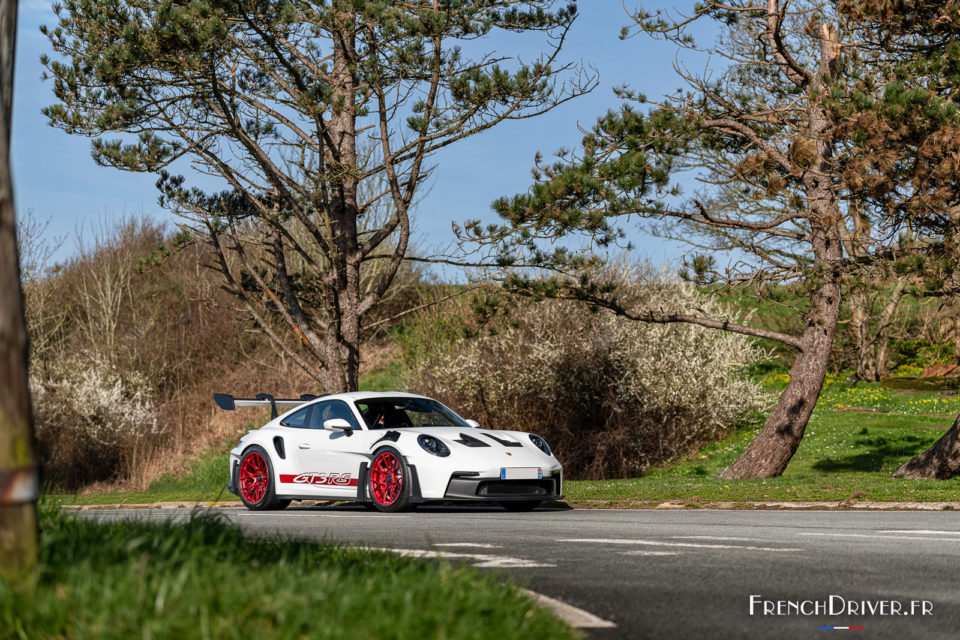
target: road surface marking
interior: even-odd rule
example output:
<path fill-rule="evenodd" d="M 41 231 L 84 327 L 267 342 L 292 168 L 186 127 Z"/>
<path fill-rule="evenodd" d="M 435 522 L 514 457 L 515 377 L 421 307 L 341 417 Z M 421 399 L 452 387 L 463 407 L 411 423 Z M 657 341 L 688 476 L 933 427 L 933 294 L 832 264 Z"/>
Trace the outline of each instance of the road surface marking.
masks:
<path fill-rule="evenodd" d="M 568 604 L 561 601 L 527 589 L 519 589 L 525 594 L 533 599 L 542 607 L 551 609 L 557 618 L 576 628 L 615 628 L 616 624 L 598 617 L 591 613 Z"/>
<path fill-rule="evenodd" d="M 644 540 L 628 539 L 558 539 L 557 542 L 567 542 L 609 544 L 661 546 L 672 547 L 739 550 L 789 552 L 790 551 L 803 551 L 803 549 L 795 548 L 764 547 L 732 545 L 671 542 Z"/>
<path fill-rule="evenodd" d="M 930 535 L 945 535 L 960 536 L 960 531 L 936 530 L 882 530 L 878 532 L 881 533 L 915 534 Z"/>
<path fill-rule="evenodd" d="M 678 551 L 659 551 L 637 550 L 623 552 L 619 555 L 636 556 L 668 556 L 681 555 L 682 552 Z"/>
<path fill-rule="evenodd" d="M 671 536 L 671 539 L 682 539 L 705 540 L 737 541 L 749 541 L 751 542 L 756 540 L 755 538 L 737 537 L 704 536 Z"/>
<path fill-rule="evenodd" d="M 835 537 L 847 537 L 868 538 L 886 540 L 897 539 L 919 541 L 942 541 L 957 542 L 957 538 L 938 538 L 926 536 L 906 536 L 886 535 L 864 534 L 832 533 L 820 532 L 802 532 L 798 534 L 802 536 Z"/>
<path fill-rule="evenodd" d="M 462 543 L 435 543 L 431 546 L 438 547 L 461 547 L 480 548 L 489 549 L 502 548 L 502 546 L 488 543 L 476 543 L 464 542 Z"/>
<path fill-rule="evenodd" d="M 399 519 L 412 517 L 408 515 L 387 514 L 336 514 L 311 512 L 309 513 L 272 513 L 271 516 L 279 518 L 353 518 L 380 518 Z M 244 511 L 232 515 L 254 518 L 263 517 L 263 513 Z"/>
<path fill-rule="evenodd" d="M 404 549 L 393 548 L 385 550 L 404 557 L 423 558 L 464 559 L 473 561 L 472 566 L 480 568 L 523 568 L 556 567 L 555 564 L 542 563 L 527 559 L 496 555 L 464 553 L 432 550 Z"/>

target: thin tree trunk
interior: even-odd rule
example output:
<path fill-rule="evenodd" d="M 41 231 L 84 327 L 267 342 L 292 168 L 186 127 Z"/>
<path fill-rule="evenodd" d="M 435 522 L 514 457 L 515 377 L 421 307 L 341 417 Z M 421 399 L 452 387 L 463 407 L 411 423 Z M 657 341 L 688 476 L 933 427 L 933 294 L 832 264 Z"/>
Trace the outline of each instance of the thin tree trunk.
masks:
<path fill-rule="evenodd" d="M 889 373 L 889 345 L 892 326 L 904 294 L 906 283 L 906 277 L 898 277 L 890 299 L 883 312 L 877 329 L 875 357 L 877 380 L 885 378 Z"/>
<path fill-rule="evenodd" d="M 856 288 L 849 296 L 851 311 L 851 327 L 854 333 L 857 357 L 856 380 L 871 382 L 879 380 L 878 365 L 875 349 L 875 342 L 870 333 L 869 320 L 870 316 L 869 309 L 870 305 L 868 292 L 860 288 Z"/>
<path fill-rule="evenodd" d="M 950 429 L 931 447 L 898 468 L 892 476 L 898 478 L 915 478 L 948 479 L 960 475 L 960 415 Z"/>
<path fill-rule="evenodd" d="M 870 323 L 871 315 L 869 296 L 866 291 L 859 289 L 852 292 L 849 297 L 851 308 L 851 325 L 856 339 L 857 359 L 856 379 L 868 382 L 876 382 L 887 376 L 889 371 L 889 340 L 894 319 L 903 297 L 906 281 L 905 277 L 898 277 L 890 298 L 876 322 L 875 335 L 871 333 Z"/>
<path fill-rule="evenodd" d="M 27 380 L 27 347 L 20 281 L 12 182 L 9 161 L 9 150 L 17 8 L 14 0 L 0 0 L 0 575 L 12 577 L 30 569 L 36 564 L 37 546 L 36 505 L 37 487 L 34 452 L 32 415 Z"/>

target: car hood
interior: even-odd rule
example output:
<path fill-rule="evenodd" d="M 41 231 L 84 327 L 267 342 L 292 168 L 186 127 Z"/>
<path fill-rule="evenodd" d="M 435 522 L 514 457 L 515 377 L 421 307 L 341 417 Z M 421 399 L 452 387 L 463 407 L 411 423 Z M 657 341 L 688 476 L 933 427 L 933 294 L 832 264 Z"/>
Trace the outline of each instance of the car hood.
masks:
<path fill-rule="evenodd" d="M 543 461 L 544 456 L 551 461 L 556 459 L 552 456 L 547 456 L 534 445 L 527 432 L 484 429 L 471 427 L 414 427 L 410 428 L 400 428 L 392 430 L 401 434 L 430 435 L 440 439 L 455 453 L 468 453 L 473 456 L 486 457 L 493 455 L 498 459 L 502 459 L 505 453 L 519 463 L 521 458 L 527 464 L 532 464 L 538 460 Z M 391 430 L 385 429 L 384 435 Z"/>

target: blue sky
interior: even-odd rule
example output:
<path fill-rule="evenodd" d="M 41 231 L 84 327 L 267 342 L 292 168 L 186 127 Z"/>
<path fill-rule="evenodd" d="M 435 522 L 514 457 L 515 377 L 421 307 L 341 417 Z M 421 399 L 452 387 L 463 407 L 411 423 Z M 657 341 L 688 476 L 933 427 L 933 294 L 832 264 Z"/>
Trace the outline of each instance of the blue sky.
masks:
<path fill-rule="evenodd" d="M 600 73 L 600 86 L 592 93 L 568 103 L 539 118 L 504 123 L 491 130 L 448 147 L 432 158 L 437 166 L 429 193 L 421 201 L 415 216 L 416 242 L 425 249 L 443 246 L 452 240 L 451 222 L 477 218 L 495 220 L 489 205 L 495 198 L 527 190 L 531 182 L 530 169 L 537 151 L 549 157 L 562 146 L 575 147 L 582 136 L 577 126 L 588 128 L 598 116 L 618 104 L 611 88 L 626 84 L 653 97 L 668 93 L 679 85 L 672 68 L 676 52 L 668 45 L 643 37 L 619 41 L 619 29 L 629 21 L 620 0 L 588 0 L 579 2 L 581 14 L 572 30 L 563 58 L 595 66 Z M 49 126 L 39 109 L 53 102 L 51 81 L 41 82 L 40 54 L 49 51 L 49 42 L 39 32 L 39 25 L 56 23 L 49 3 L 42 0 L 25 0 L 20 6 L 12 149 L 17 208 L 22 213 L 32 211 L 34 218 L 50 221 L 47 235 L 65 238 L 57 259 L 65 259 L 75 251 L 75 233 L 99 222 L 142 213 L 172 223 L 175 217 L 158 207 L 154 175 L 129 173 L 96 166 L 90 156 L 88 138 L 68 135 Z M 629 239 L 635 244 L 637 255 L 658 263 L 678 260 L 685 247 L 628 229 Z M 490 40 L 484 47 L 506 53 L 519 53 L 528 61 L 538 49 L 535 42 L 499 38 Z M 674 2 L 645 4 L 648 9 Z"/>

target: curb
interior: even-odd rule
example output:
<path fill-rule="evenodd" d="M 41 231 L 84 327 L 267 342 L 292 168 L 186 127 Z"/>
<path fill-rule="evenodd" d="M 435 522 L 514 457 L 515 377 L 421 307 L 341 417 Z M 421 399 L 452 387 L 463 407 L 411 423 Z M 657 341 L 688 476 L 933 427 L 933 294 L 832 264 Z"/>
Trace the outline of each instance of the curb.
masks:
<path fill-rule="evenodd" d="M 841 501 L 820 502 L 806 501 L 789 502 L 778 501 L 752 502 L 748 501 L 732 502 L 708 502 L 704 503 L 675 501 L 653 502 L 633 502 L 587 501 L 553 503 L 549 505 L 581 510 L 625 509 L 630 510 L 776 510 L 795 511 L 799 510 L 868 511 L 960 511 L 960 502 L 914 502 L 892 501 L 888 502 L 848 499 Z M 168 502 L 73 505 L 61 505 L 62 509 L 72 511 L 105 510 L 182 509 L 205 508 L 242 508 L 242 503 L 238 501 L 169 501 Z M 297 506 L 330 506 L 342 503 L 334 501 L 302 501 Z"/>
<path fill-rule="evenodd" d="M 821 510 L 844 511 L 854 510 L 869 511 L 960 511 L 960 502 L 949 502 L 943 501 L 929 502 L 881 501 L 858 500 L 849 498 L 842 501 L 763 501 L 703 502 L 670 501 L 658 502 L 627 502 L 589 501 L 571 503 L 570 507 L 582 509 L 642 509 L 665 510 L 785 510 L 789 511 L 806 510 Z"/>

